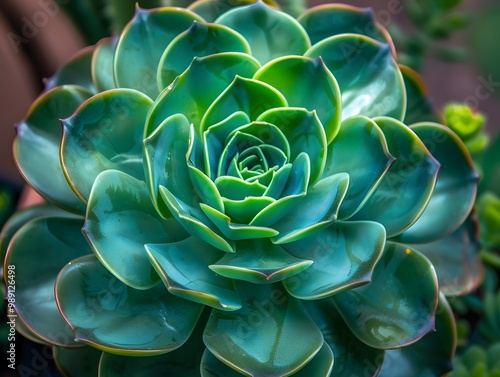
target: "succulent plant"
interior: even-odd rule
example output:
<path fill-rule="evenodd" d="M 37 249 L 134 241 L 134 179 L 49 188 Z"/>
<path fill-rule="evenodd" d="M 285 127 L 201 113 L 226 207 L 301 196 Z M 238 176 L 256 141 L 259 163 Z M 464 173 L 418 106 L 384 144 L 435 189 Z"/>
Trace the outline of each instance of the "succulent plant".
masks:
<path fill-rule="evenodd" d="M 29 184 L 53 205 L 34 206 L 15 215 L 3 229 L 1 249 L 6 253 L 5 266 L 15 266 L 18 331 L 36 341 L 53 344 L 58 365 L 69 376 L 84 370 L 102 376 L 147 375 L 212 376 L 376 376 L 441 375 L 450 369 L 456 338 L 453 316 L 444 296 L 466 293 L 476 286 L 483 272 L 477 254 L 474 224 L 467 218 L 474 201 L 478 177 L 465 146 L 449 128 L 430 121 L 406 125 L 405 120 L 432 116 L 423 90 L 415 81 L 415 73 L 396 64 L 394 48 L 387 32 L 373 18 L 372 12 L 343 5 L 325 5 L 310 9 L 296 19 L 261 2 L 243 5 L 203 0 L 185 8 L 140 9 L 118 37 L 106 39 L 79 54 L 47 82 L 47 87 L 19 125 L 14 150 L 19 169 Z"/>

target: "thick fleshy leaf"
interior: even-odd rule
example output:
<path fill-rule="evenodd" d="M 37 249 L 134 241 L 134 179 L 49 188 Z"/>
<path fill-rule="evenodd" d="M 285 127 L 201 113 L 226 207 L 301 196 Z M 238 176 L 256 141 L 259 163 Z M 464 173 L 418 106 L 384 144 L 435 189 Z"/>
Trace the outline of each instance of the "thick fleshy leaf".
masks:
<path fill-rule="evenodd" d="M 433 123 L 418 123 L 411 127 L 437 161 L 442 165 L 437 176 L 437 181 L 428 205 L 415 224 L 398 236 L 398 242 L 411 243 L 423 243 L 430 242 L 450 234 L 460 226 L 469 214 L 474 203 L 479 176 L 475 169 L 471 158 L 465 146 L 459 138 L 447 127 Z"/>
<path fill-rule="evenodd" d="M 116 88 L 117 87 L 114 75 L 114 55 L 118 39 L 117 35 L 116 37 L 104 38 L 98 42 L 95 48 L 91 64 L 91 70 L 93 82 L 98 92 Z"/>
<path fill-rule="evenodd" d="M 231 29 L 222 25 L 201 23 L 195 21 L 188 30 L 178 35 L 168 46 L 161 57 L 158 68 L 158 83 L 160 91 L 167 87 L 178 75 L 182 74 L 192 61 L 196 57 L 200 58 L 208 55 L 225 52 L 238 52 L 250 54 L 250 47 L 245 39 L 240 35 Z"/>
<path fill-rule="evenodd" d="M 109 170 L 102 173 L 97 177 L 90 196 L 85 224 L 83 231 L 99 259 L 109 271 L 124 283 L 137 289 L 148 289 L 160 282 L 160 278 L 155 271 L 144 248 L 144 243 L 165 243 L 172 242 L 185 238 L 187 234 L 175 219 L 164 219 L 159 216 L 152 204 L 145 183 L 117 170 Z"/>
<path fill-rule="evenodd" d="M 169 291 L 177 296 L 222 310 L 238 310 L 242 305 L 231 280 L 215 274 L 207 267 L 220 259 L 224 252 L 191 236 L 183 241 L 167 244 L 145 244 L 146 249 L 153 265 Z"/>
<path fill-rule="evenodd" d="M 24 120 L 17 125 L 17 137 L 14 142 L 14 154 L 18 168 L 25 179 L 34 189 L 50 202 L 69 210 L 83 212 L 85 208 L 83 204 L 74 193 L 67 182 L 62 169 L 59 156 L 59 148 L 62 136 L 62 129 L 60 120 L 71 115 L 80 104 L 93 94 L 80 86 L 63 86 L 51 90 L 45 93 L 34 102 Z"/>
<path fill-rule="evenodd" d="M 338 82 L 342 98 L 342 120 L 355 115 L 364 115 L 369 117 L 382 116 L 389 116 L 402 121 L 406 108 L 406 97 L 404 83 L 400 70 L 391 53 L 390 46 L 359 34 L 342 34 L 322 40 L 311 47 L 304 55 L 310 57 L 321 57 Z"/>
<path fill-rule="evenodd" d="M 377 20 L 372 8 L 361 8 L 345 4 L 324 4 L 310 8 L 298 17 L 298 20 L 307 32 L 313 45 L 329 37 L 341 34 L 350 33 L 361 34 L 382 42 L 391 44 L 391 49 L 394 50 L 391 38 L 387 31 Z"/>
<path fill-rule="evenodd" d="M 152 10 L 146 10 L 138 8 L 134 17 L 124 29 L 117 44 L 114 63 L 115 77 L 118 86 L 136 89 L 155 99 L 159 93 L 156 80 L 158 64 L 163 53 L 169 44 L 175 37 L 189 28 L 194 21 L 203 22 L 204 20 L 194 13 L 186 9 L 170 7 L 165 7 Z"/>
<path fill-rule="evenodd" d="M 288 106 L 286 100 L 281 93 L 269 85 L 252 79 L 247 79 L 237 75 L 232 82 L 227 88 L 210 106 L 207 110 L 201 121 L 201 130 L 204 130 L 213 125 L 218 123 L 237 111 L 242 111 L 249 115 L 250 120 L 256 120 L 260 114 L 269 109 Z"/>
<path fill-rule="evenodd" d="M 341 94 L 336 79 L 324 64 L 321 58 L 310 58 L 299 56 L 286 56 L 286 57 L 275 59 L 258 70 L 253 79 L 265 82 L 269 84 L 281 92 L 287 100 L 289 106 L 294 107 L 301 107 L 311 111 L 316 110 L 318 117 L 323 125 L 328 143 L 332 141 L 337 133 L 339 128 L 341 109 Z M 289 121 L 286 116 L 282 123 Z"/>
<path fill-rule="evenodd" d="M 144 129 L 144 122 L 152 102 L 150 98 L 140 92 L 130 89 L 114 89 L 96 95 L 84 102 L 72 116 L 62 121 L 63 125 L 63 135 L 61 147 L 61 162 L 66 176 L 75 193 L 86 203 L 95 179 L 102 171 L 112 169 L 119 170 L 144 181 L 144 171 L 142 157 L 142 140 Z"/>
<path fill-rule="evenodd" d="M 315 111 L 310 112 L 302 108 L 275 108 L 267 111 L 260 115 L 257 120 L 267 122 L 274 125 L 280 129 L 288 140 L 290 147 L 290 161 L 294 161 L 300 153 L 306 152 L 309 156 L 311 172 L 310 181 L 312 185 L 317 181 L 323 172 L 325 165 L 327 153 L 327 140 L 323 126 Z"/>
<path fill-rule="evenodd" d="M 54 286 L 58 272 L 67 263 L 75 258 L 88 254 L 92 252 L 81 233 L 83 218 L 72 216 L 62 216 L 56 217 L 46 217 L 32 220 L 20 229 L 12 239 L 5 261 L 5 266 L 13 266 L 15 273 L 15 307 L 19 318 L 27 328 L 43 341 L 62 346 L 74 347 L 79 345 L 75 343 L 71 329 L 66 325 L 57 308 L 54 293 Z"/>
<path fill-rule="evenodd" d="M 356 116 L 343 121 L 338 135 L 328 147 L 327 159 L 323 176 L 345 172 L 349 174 L 350 180 L 348 190 L 339 210 L 339 219 L 346 219 L 354 215 L 357 211 L 370 196 L 376 188 L 387 171 L 394 162 L 394 158 L 390 155 L 384 135 L 375 122 L 363 116 Z"/>
<path fill-rule="evenodd" d="M 194 124 L 197 135 L 201 138 L 204 130 L 200 129 L 201 120 L 206 111 L 213 102 L 233 81 L 236 75 L 251 78 L 260 66 L 256 59 L 249 55 L 241 53 L 221 53 L 199 58 L 195 58 L 186 71 L 181 75 L 157 98 L 146 122 L 145 137 L 149 135 L 169 116 L 180 113 L 185 115 L 190 123 Z"/>
<path fill-rule="evenodd" d="M 449 236 L 430 243 L 418 244 L 412 245 L 427 257 L 432 262 L 437 274 L 441 291 L 448 296 L 457 296 L 466 294 L 475 290 L 483 280 L 484 273 L 484 269 L 479 252 L 479 246 L 477 238 L 478 228 L 477 224 L 473 218 L 468 218 L 456 231 Z"/>
<path fill-rule="evenodd" d="M 238 290 L 243 302 L 243 308 L 236 312 L 223 312 L 214 309 L 208 321 L 203 338 L 208 350 L 220 360 L 231 367 L 248 376 L 254 376 L 289 375 L 297 371 L 311 360 L 319 351 L 323 345 L 323 337 L 313 320 L 309 316 L 299 301 L 287 295 L 281 286 L 277 284 L 268 284 L 260 285 L 238 282 Z"/>
<path fill-rule="evenodd" d="M 57 347 L 53 347 L 53 351 L 54 359 L 58 368 L 65 376 L 78 377 L 98 377 L 98 372 L 99 362 L 103 351 L 87 346 L 83 347 L 75 348 Z"/>
<path fill-rule="evenodd" d="M 418 371 L 418 377 L 427 377 L 444 376 L 452 369 L 457 337 L 454 315 L 444 295 L 445 294 L 441 294 L 438 306 L 436 312 L 436 331 L 428 334 L 416 343 L 407 347 L 393 350 L 387 350 L 385 354 L 384 363 L 380 372 L 379 377 L 405 377 L 413 375 Z"/>
<path fill-rule="evenodd" d="M 336 308 L 331 298 L 329 299 L 305 301 L 302 302 L 322 332 L 326 343 L 328 344 L 333 352 L 335 359 L 331 376 L 340 377 L 352 377 L 357 376 L 376 377 L 384 359 L 384 351 L 379 349 L 373 348 L 367 345 L 355 337 L 342 318 Z"/>
<path fill-rule="evenodd" d="M 401 233 L 411 226 L 423 212 L 431 197 L 435 184 L 440 165 L 413 131 L 402 123 L 391 118 L 375 118 L 376 123 L 382 130 L 385 136 L 390 154 L 396 159 L 373 193 L 353 217 L 356 220 L 371 220 L 381 223 L 386 229 L 388 237 L 392 237 Z"/>
<path fill-rule="evenodd" d="M 29 222 L 38 218 L 51 217 L 62 215 L 67 215 L 67 213 L 56 207 L 46 204 L 40 204 L 17 211 L 13 216 L 12 215 L 2 228 L 0 234 L 0 260 L 4 261 L 7 250 L 10 242 L 13 237 L 20 228 Z"/>
<path fill-rule="evenodd" d="M 227 254 L 215 263 L 208 267 L 216 273 L 231 279 L 243 280 L 258 284 L 267 284 L 283 280 L 295 275 L 308 268 L 313 262 L 304 258 L 297 258 L 287 253 L 280 245 L 275 245 L 268 239 L 250 239 L 236 243 L 236 253 L 232 254 Z"/>
<path fill-rule="evenodd" d="M 190 335 L 200 316 L 203 306 L 170 294 L 162 284 L 145 291 L 133 289 L 115 278 L 94 256 L 90 255 L 75 260 L 65 266 L 58 276 L 55 288 L 58 307 L 67 322 L 75 332 L 75 340 L 95 347 L 106 352 L 128 355 L 145 356 L 160 354 L 174 350 L 183 345 Z"/>
<path fill-rule="evenodd" d="M 404 121 L 405 124 L 413 124 L 419 122 L 436 122 L 443 123 L 442 116 L 438 114 L 434 107 L 433 101 L 429 96 L 427 89 L 423 80 L 418 73 L 409 67 L 400 65 L 400 69 L 404 80 L 407 98 L 407 106 Z"/>
<path fill-rule="evenodd" d="M 429 260 L 417 251 L 397 244 L 388 243 L 381 259 L 376 266 L 373 273 L 371 283 L 332 296 L 336 306 L 352 332 L 362 341 L 373 348 L 388 349 L 404 346 L 415 342 L 434 329 L 434 316 L 438 302 L 439 295 L 437 278 L 433 267 Z"/>
<path fill-rule="evenodd" d="M 256 0 L 240 0 L 236 2 L 231 0 L 198 0 L 191 3 L 188 8 L 201 16 L 208 22 L 213 22 L 221 15 L 234 7 L 253 3 Z M 265 0 L 266 3 L 273 2 L 271 1 Z"/>
<path fill-rule="evenodd" d="M 346 222 L 336 221 L 329 227 L 301 240 L 283 245 L 283 248 L 293 256 L 315 262 L 308 269 L 293 277 L 286 279 L 283 283 L 288 292 L 293 296 L 300 299 L 317 299 L 324 298 L 343 290 L 352 288 L 369 282 L 374 268 L 384 250 L 385 240 L 385 230 L 382 225 L 372 222 Z"/>
<path fill-rule="evenodd" d="M 347 190 L 349 182 L 349 175 L 345 173 L 340 173 L 322 179 L 309 189 L 306 196 L 294 207 L 291 213 L 272 226 L 281 233 L 273 239 L 274 243 L 282 244 L 295 241 L 307 236 L 313 231 L 327 226 L 337 219 L 338 210 Z M 304 208 L 308 209 L 305 212 Z"/>
<path fill-rule="evenodd" d="M 206 348 L 202 340 L 203 331 L 208 315 L 208 310 L 205 310 L 202 315 L 186 343 L 177 349 L 161 355 L 141 357 L 118 355 L 107 353 L 103 353 L 99 367 L 99 377 L 149 377 L 153 376 L 164 377 L 200 377 L 200 364 L 203 353 Z"/>
<path fill-rule="evenodd" d="M 263 64 L 276 58 L 286 55 L 303 55 L 306 50 L 310 47 L 310 42 L 306 32 L 303 28 L 294 18 L 283 12 L 275 10 L 266 5 L 261 0 L 250 5 L 238 7 L 231 10 L 221 15 L 215 22 L 229 27 L 238 32 L 249 42 L 253 55 Z"/>
<path fill-rule="evenodd" d="M 45 91 L 48 91 L 56 87 L 66 85 L 74 85 L 82 87 L 95 94 L 97 91 L 93 83 L 91 72 L 91 63 L 93 54 L 95 47 L 91 46 L 80 50 L 63 66 L 52 76 L 45 81 Z"/>

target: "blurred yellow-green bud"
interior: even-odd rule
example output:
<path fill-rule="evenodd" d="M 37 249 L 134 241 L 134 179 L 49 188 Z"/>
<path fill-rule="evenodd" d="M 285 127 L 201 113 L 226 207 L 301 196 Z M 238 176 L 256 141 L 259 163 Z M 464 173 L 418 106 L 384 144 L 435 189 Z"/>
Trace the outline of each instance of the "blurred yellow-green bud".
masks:
<path fill-rule="evenodd" d="M 480 240 L 483 245 L 488 248 L 500 248 L 500 198 L 491 192 L 487 192 L 478 199 L 477 204 L 480 228 Z"/>
<path fill-rule="evenodd" d="M 444 108 L 443 115 L 447 124 L 464 142 L 471 154 L 478 153 L 485 149 L 489 141 L 488 135 L 482 131 L 485 125 L 486 119 L 482 113 L 478 112 L 463 104 L 449 104 Z"/>

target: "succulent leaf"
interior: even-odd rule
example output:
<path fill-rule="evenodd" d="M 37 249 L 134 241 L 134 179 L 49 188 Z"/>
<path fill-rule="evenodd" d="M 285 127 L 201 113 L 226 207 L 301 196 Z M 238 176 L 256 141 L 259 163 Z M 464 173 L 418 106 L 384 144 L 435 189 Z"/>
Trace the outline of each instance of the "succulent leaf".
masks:
<path fill-rule="evenodd" d="M 114 73 L 114 57 L 116 46 L 118 42 L 118 37 L 105 38 L 98 42 L 95 48 L 91 63 L 91 72 L 94 85 L 98 92 L 117 88 Z"/>

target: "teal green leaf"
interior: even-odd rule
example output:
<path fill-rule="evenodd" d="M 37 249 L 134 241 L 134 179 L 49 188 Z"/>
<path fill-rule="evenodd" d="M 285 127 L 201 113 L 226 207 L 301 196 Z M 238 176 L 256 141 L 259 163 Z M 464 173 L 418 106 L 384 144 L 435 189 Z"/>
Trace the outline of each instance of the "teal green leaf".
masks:
<path fill-rule="evenodd" d="M 256 197 L 261 196 L 266 192 L 266 187 L 257 180 L 250 182 L 231 176 L 220 176 L 214 181 L 221 196 L 223 196 L 225 200 L 242 201 L 251 196 Z"/>
<path fill-rule="evenodd" d="M 160 91 L 167 87 L 177 76 L 183 73 L 195 57 L 201 58 L 201 57 L 213 54 L 227 52 L 239 52 L 249 54 L 251 53 L 249 44 L 243 37 L 231 29 L 222 25 L 201 23 L 195 21 L 190 28 L 177 36 L 168 46 L 161 57 L 158 68 L 157 79 Z"/>
<path fill-rule="evenodd" d="M 91 255 L 74 260 L 62 269 L 58 277 L 55 288 L 59 310 L 75 333 L 75 340 L 107 352 L 126 355 L 151 356 L 172 351 L 182 346 L 190 335 L 200 316 L 203 306 L 170 294 L 162 284 L 146 291 L 133 289 L 115 278 L 92 254 Z"/>
<path fill-rule="evenodd" d="M 383 226 L 374 222 L 346 222 L 336 221 L 329 227 L 297 241 L 282 245 L 284 249 L 294 257 L 313 261 L 312 265 L 306 270 L 297 275 L 283 281 L 284 286 L 291 295 L 299 299 L 314 300 L 330 296 L 341 291 L 365 284 L 370 282 L 373 271 L 382 254 L 385 244 L 385 230 Z"/>
<path fill-rule="evenodd" d="M 225 25 L 238 32 L 247 40 L 250 45 L 253 56 L 257 58 L 262 65 L 276 58 L 286 55 L 303 55 L 310 46 L 310 42 L 306 32 L 303 28 L 294 18 L 287 14 L 271 8 L 260 1 L 250 5 L 238 7 L 228 11 L 220 16 L 214 23 Z"/>
<path fill-rule="evenodd" d="M 189 149 L 189 141 L 191 132 L 189 122 L 183 114 L 177 114 L 166 118 L 158 128 L 148 137 L 144 141 L 144 158 L 146 174 L 146 180 L 154 206 L 163 217 L 171 217 L 170 211 L 168 210 L 160 196 L 160 186 L 165 186 L 172 194 L 190 205 L 196 202 L 197 196 L 192 185 L 186 160 L 186 155 Z"/>
<path fill-rule="evenodd" d="M 3 226 L 0 233 L 0 260 L 4 261 L 7 250 L 11 240 L 20 228 L 32 220 L 40 218 L 57 216 L 66 214 L 66 212 L 59 209 L 59 208 L 46 204 L 42 204 L 36 205 L 17 211 L 14 215 L 13 214 Z"/>
<path fill-rule="evenodd" d="M 13 266 L 15 273 L 15 306 L 17 314 L 28 330 L 43 341 L 61 346 L 75 347 L 80 345 L 74 342 L 74 338 L 71 330 L 66 324 L 58 311 L 54 294 L 54 286 L 58 272 L 67 263 L 75 258 L 92 253 L 81 233 L 83 218 L 69 215 L 59 215 L 55 217 L 43 217 L 30 221 L 20 229 L 12 239 L 5 261 L 5 266 Z"/>
<path fill-rule="evenodd" d="M 192 235 L 223 251 L 230 252 L 234 252 L 234 243 L 230 240 L 226 239 L 218 229 L 213 224 L 206 215 L 203 207 L 198 203 L 191 205 L 177 198 L 164 186 L 160 186 L 160 193 L 162 198 L 176 220 Z"/>
<path fill-rule="evenodd" d="M 186 71 L 182 74 L 158 96 L 146 122 L 145 133 L 146 138 L 169 116 L 179 113 L 184 114 L 190 123 L 194 124 L 197 134 L 201 139 L 204 129 L 200 128 L 202 117 L 213 102 L 233 81 L 236 75 L 251 78 L 260 66 L 256 59 L 249 55 L 241 53 L 221 53 L 199 58 L 195 58 Z"/>
<path fill-rule="evenodd" d="M 289 376 L 295 377 L 329 377 L 334 363 L 334 356 L 330 347 L 325 342 L 320 350 L 308 364 L 297 372 Z M 241 377 L 242 375 L 219 360 L 207 349 L 204 353 L 201 362 L 201 377 Z"/>
<path fill-rule="evenodd" d="M 294 161 L 300 153 L 306 152 L 309 156 L 311 170 L 310 183 L 313 184 L 317 181 L 323 172 L 325 165 L 327 154 L 327 140 L 323 126 L 315 111 L 308 111 L 302 108 L 275 108 L 267 111 L 260 115 L 257 120 L 267 122 L 273 124 L 281 130 L 290 144 L 290 161 Z"/>
<path fill-rule="evenodd" d="M 363 116 L 356 116 L 343 121 L 337 136 L 328 147 L 327 159 L 323 177 L 344 172 L 348 173 L 350 177 L 348 190 L 339 210 L 339 219 L 346 219 L 355 214 L 375 190 L 395 159 L 390 155 L 385 137 L 382 131 L 374 121 Z"/>
<path fill-rule="evenodd" d="M 477 238 L 478 226 L 474 219 L 469 217 L 455 232 L 448 236 L 433 242 L 414 245 L 416 249 L 426 256 L 432 263 L 436 271 L 439 282 L 440 290 L 449 297 L 467 294 L 475 290 L 480 284 L 483 279 L 484 273 L 484 269 L 479 252 L 479 246 Z"/>
<path fill-rule="evenodd" d="M 102 171 L 113 169 L 118 170 L 133 176 L 138 179 L 144 180 L 144 173 L 142 157 L 142 138 L 144 130 L 144 122 L 152 102 L 150 98 L 140 92 L 130 89 L 114 89 L 96 95 L 84 102 L 72 116 L 62 121 L 63 127 L 63 134 L 61 146 L 61 162 L 65 174 L 72 188 L 82 201 L 87 202 L 95 179 Z"/>
<path fill-rule="evenodd" d="M 224 252 L 194 237 L 190 237 L 182 241 L 168 244 L 146 244 L 145 246 L 151 261 L 170 293 L 186 299 L 222 310 L 238 310 L 242 305 L 231 280 L 215 274 L 207 267 L 220 259 Z"/>
<path fill-rule="evenodd" d="M 426 335 L 419 341 L 407 347 L 386 351 L 385 356 L 384 363 L 380 372 L 379 377 L 406 377 L 412 375 L 418 370 L 418 377 L 427 377 L 444 376 L 452 369 L 457 337 L 454 315 L 444 295 L 445 294 L 441 294 L 436 312 L 436 321 L 435 326 L 436 330 Z"/>
<path fill-rule="evenodd" d="M 87 346 L 76 348 L 57 347 L 53 346 L 53 353 L 54 359 L 58 368 L 65 376 L 78 377 L 97 377 L 98 375 L 99 364 L 102 353 L 100 350 Z"/>
<path fill-rule="evenodd" d="M 246 224 L 250 223 L 257 214 L 262 210 L 268 206 L 276 202 L 276 200 L 268 197 L 263 196 L 261 197 L 247 197 L 241 200 L 224 199 L 225 213 L 234 223 L 239 224 Z M 273 231 L 273 235 L 278 233 Z"/>
<path fill-rule="evenodd" d="M 56 87 L 66 85 L 72 85 L 79 86 L 84 88 L 92 93 L 96 93 L 97 91 L 92 79 L 91 70 L 91 63 L 93 54 L 95 47 L 91 46 L 80 50 L 64 65 L 52 76 L 45 80 L 45 91 L 48 91 Z"/>
<path fill-rule="evenodd" d="M 224 235 L 226 237 L 231 240 L 238 240 L 250 238 L 266 238 L 276 236 L 279 232 L 274 229 L 267 227 L 250 224 L 250 225 L 232 222 L 229 216 L 221 212 L 202 203 L 200 206 L 203 212 L 216 226 Z M 248 201 L 247 203 L 255 204 L 255 201 Z"/>
<path fill-rule="evenodd" d="M 91 96 L 91 92 L 79 86 L 61 86 L 53 89 L 43 94 L 31 106 L 25 119 L 17 125 L 17 136 L 13 146 L 15 158 L 18 168 L 25 179 L 32 187 L 48 201 L 68 210 L 79 212 L 84 212 L 85 206 L 74 193 L 67 182 L 62 169 L 59 156 L 59 148 L 62 136 L 62 130 L 60 119 L 66 118 L 72 114 L 78 106 Z"/>
<path fill-rule="evenodd" d="M 116 85 L 139 90 L 155 100 L 159 93 L 156 80 L 158 66 L 161 57 L 170 42 L 179 34 L 189 28 L 194 21 L 203 22 L 204 20 L 194 13 L 186 9 L 170 7 L 165 7 L 152 10 L 146 10 L 138 8 L 134 17 L 124 29 L 116 47 L 114 66 Z"/>
<path fill-rule="evenodd" d="M 232 114 L 220 122 L 211 126 L 203 133 L 205 169 L 207 175 L 214 180 L 217 178 L 217 174 L 220 157 L 221 156 L 226 144 L 226 140 L 230 133 L 242 126 L 250 123 L 250 120 L 247 114 L 241 111 L 239 111 Z"/>
<path fill-rule="evenodd" d="M 39 336 L 27 327 L 22 321 L 23 320 L 17 320 L 15 326 L 16 332 L 17 332 L 25 338 L 35 343 L 50 346 L 51 344 L 46 341 L 42 340 Z M 2 297 L 7 297 L 4 293 Z M 14 313 L 17 314 L 17 312 Z M 4 290 L 5 292 L 5 287 Z"/>
<path fill-rule="evenodd" d="M 155 271 L 144 248 L 144 243 L 165 243 L 172 242 L 185 238 L 187 234 L 175 219 L 164 219 L 159 216 L 152 204 L 145 183 L 119 171 L 109 170 L 102 173 L 97 177 L 90 196 L 85 224 L 83 230 L 96 255 L 106 268 L 122 282 L 137 289 L 148 289 L 160 282 L 160 278 Z"/>
<path fill-rule="evenodd" d="M 374 120 L 384 133 L 390 154 L 396 159 L 375 190 L 357 213 L 351 218 L 357 220 L 370 220 L 378 222 L 385 226 L 387 233 L 387 237 L 392 237 L 401 233 L 410 227 L 415 222 L 425 209 L 430 199 L 435 186 L 440 164 L 431 154 L 424 144 L 412 130 L 402 123 L 391 118 L 382 117 Z"/>
<path fill-rule="evenodd" d="M 472 160 L 465 146 L 455 133 L 445 126 L 433 123 L 418 123 L 410 127 L 422 141 L 435 158 L 441 165 L 437 178 L 436 185 L 426 209 L 415 223 L 397 238 L 398 242 L 411 243 L 424 243 L 433 241 L 450 234 L 460 226 L 469 214 L 474 203 L 479 175 L 475 170 Z"/>
<path fill-rule="evenodd" d="M 371 283 L 332 296 L 336 306 L 352 332 L 362 341 L 372 347 L 382 349 L 389 349 L 412 344 L 434 329 L 434 319 L 439 295 L 437 278 L 433 267 L 429 260 L 417 251 L 397 244 L 387 243 L 384 253 L 374 270 Z"/>
<path fill-rule="evenodd" d="M 329 37 L 341 34 L 349 33 L 365 35 L 380 42 L 391 44 L 391 49 L 394 50 L 391 38 L 387 31 L 376 18 L 372 8 L 361 8 L 345 4 L 322 4 L 309 9 L 299 16 L 298 20 L 308 34 L 313 45 Z"/>
<path fill-rule="evenodd" d="M 295 241 L 308 236 L 311 232 L 327 226 L 337 219 L 338 210 L 347 190 L 349 183 L 349 175 L 345 173 L 340 173 L 322 179 L 309 189 L 306 196 L 294 207 L 291 213 L 272 226 L 281 233 L 272 240 L 276 243 L 281 244 Z M 302 210 L 307 207 L 307 211 Z"/>
<path fill-rule="evenodd" d="M 254 2 L 254 0 L 241 0 L 237 1 L 227 0 L 198 0 L 191 3 L 187 8 L 203 17 L 207 22 L 214 22 L 218 17 L 232 8 L 238 6 L 245 4 Z"/>
<path fill-rule="evenodd" d="M 308 268 L 313 261 L 302 258 L 297 258 L 287 253 L 280 245 L 275 245 L 268 239 L 250 239 L 236 243 L 236 252 L 233 254 L 226 254 L 219 260 L 215 263 L 210 265 L 209 268 L 218 274 L 231 279 L 243 280 L 258 284 L 267 284 L 277 282 L 295 275 Z"/>
<path fill-rule="evenodd" d="M 325 341 L 330 347 L 333 352 L 335 359 L 331 376 L 340 377 L 347 377 L 362 376 L 373 377 L 377 375 L 382 365 L 384 358 L 384 350 L 373 348 L 365 344 L 355 336 L 353 334 L 335 307 L 332 298 L 321 300 L 302 301 L 305 307 L 320 329 L 323 334 Z"/>
<path fill-rule="evenodd" d="M 435 122 L 442 123 L 443 121 L 442 116 L 434 109 L 434 105 L 432 100 L 429 96 L 427 89 L 423 80 L 417 72 L 407 66 L 399 65 L 404 81 L 407 98 L 407 106 L 404 121 L 405 124 L 413 124 L 419 122 Z"/>
<path fill-rule="evenodd" d="M 342 96 L 342 120 L 355 115 L 364 115 L 369 117 L 382 116 L 387 116 L 403 120 L 406 108 L 406 97 L 403 79 L 398 66 L 391 54 L 391 50 L 389 45 L 358 34 L 341 34 L 321 41 L 312 46 L 304 55 L 308 57 L 321 57 L 328 68 L 337 80 Z"/>
<path fill-rule="evenodd" d="M 285 376 L 296 372 L 310 361 L 319 351 L 323 345 L 323 337 L 313 320 L 309 316 L 299 301 L 287 295 L 279 284 L 269 284 L 257 285 L 250 283 L 238 282 L 238 291 L 243 302 L 243 308 L 236 312 L 223 312 L 214 309 L 208 321 L 203 338 L 208 350 L 221 361 L 247 376 L 263 376 L 278 375 Z"/>
<path fill-rule="evenodd" d="M 91 64 L 91 72 L 94 85 L 98 92 L 116 88 L 117 87 L 114 75 L 114 57 L 116 46 L 118 42 L 118 36 L 105 38 L 98 42 L 95 48 Z"/>
<path fill-rule="evenodd" d="M 206 349 L 202 341 L 202 337 L 204 326 L 206 320 L 203 320 L 204 314 L 202 312 L 202 317 L 198 322 L 190 337 L 182 347 L 164 354 L 146 357 L 141 357 L 118 355 L 107 353 L 103 353 L 99 367 L 99 377 L 149 377 L 153 376 L 164 377 L 176 376 L 187 377 L 200 377 L 200 364 L 203 352 Z"/>
<path fill-rule="evenodd" d="M 341 109 L 341 95 L 339 87 L 335 78 L 325 65 L 321 58 L 310 58 L 299 56 L 286 56 L 272 61 L 258 70 L 253 79 L 265 82 L 269 84 L 281 92 L 287 100 L 289 106 L 294 107 L 301 107 L 311 111 L 315 110 L 320 121 L 324 128 L 328 144 L 334 139 L 339 129 Z M 282 123 L 287 121 L 286 117 Z"/>
<path fill-rule="evenodd" d="M 224 203 L 218 188 L 214 182 L 201 171 L 195 167 L 192 163 L 188 162 L 188 170 L 194 190 L 201 200 L 204 203 L 220 211 L 224 211 Z"/>
<path fill-rule="evenodd" d="M 288 106 L 286 100 L 281 93 L 269 85 L 252 79 L 247 79 L 237 75 L 224 92 L 210 105 L 202 119 L 200 128 L 204 131 L 213 125 L 220 122 L 225 119 L 234 112 L 241 111 L 245 112 L 251 120 L 256 120 L 260 114 L 269 109 Z"/>

